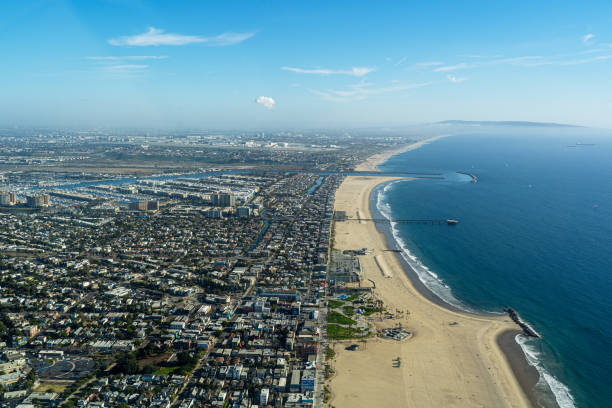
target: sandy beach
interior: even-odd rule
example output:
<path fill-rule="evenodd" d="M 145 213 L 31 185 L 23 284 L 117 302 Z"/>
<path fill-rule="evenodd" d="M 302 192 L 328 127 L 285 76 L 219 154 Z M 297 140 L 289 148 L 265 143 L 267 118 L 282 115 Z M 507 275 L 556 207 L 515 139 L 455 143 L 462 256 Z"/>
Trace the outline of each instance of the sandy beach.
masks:
<path fill-rule="evenodd" d="M 507 316 L 488 316 L 474 315 L 452 310 L 422 294 L 417 282 L 411 282 L 396 254 L 385 250 L 387 246 L 386 238 L 372 222 L 335 222 L 335 248 L 340 250 L 366 248 L 371 252 L 360 257 L 364 283 L 369 279 L 375 283 L 375 293 L 384 303 L 388 311 L 404 310 L 400 318 L 388 319 L 373 318 L 373 322 L 378 329 L 400 325 L 412 333 L 412 337 L 401 342 L 373 337 L 357 351 L 344 350 L 347 343 L 337 342 L 334 346 L 336 356 L 333 365 L 337 373 L 331 382 L 333 398 L 329 404 L 338 408 L 348 407 L 527 407 L 536 405 L 529 390 L 537 379 L 524 361 L 519 347 L 512 344 L 518 328 Z M 346 178 L 336 194 L 335 210 L 345 211 L 348 217 L 370 219 L 370 192 L 376 186 L 393 178 L 352 176 Z M 401 368 L 392 367 L 392 360 L 401 356 Z M 363 169 L 383 159 L 379 157 L 364 165 Z"/>
<path fill-rule="evenodd" d="M 433 137 L 427 138 L 414 143 L 409 144 L 396 149 L 393 149 L 376 154 L 371 156 L 357 166 L 356 165 L 355 171 L 372 172 L 377 172 L 380 170 L 376 167 L 393 156 L 406 151 L 410 150 L 415 149 L 423 145 L 438 139 L 445 137 L 450 135 L 440 135 Z"/>

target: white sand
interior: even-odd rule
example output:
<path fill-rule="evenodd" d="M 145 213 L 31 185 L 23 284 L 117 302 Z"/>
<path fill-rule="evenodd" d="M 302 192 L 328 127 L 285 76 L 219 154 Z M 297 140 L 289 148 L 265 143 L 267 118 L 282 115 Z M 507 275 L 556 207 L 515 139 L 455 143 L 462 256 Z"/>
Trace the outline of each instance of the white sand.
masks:
<path fill-rule="evenodd" d="M 392 327 L 399 323 L 413 334 L 413 338 L 401 342 L 379 339 L 369 340 L 365 348 L 358 351 L 343 350 L 347 343 L 336 343 L 335 348 L 337 355 L 334 364 L 337 374 L 330 384 L 334 397 L 330 404 L 338 408 L 369 407 L 525 407 L 530 405 L 496 341 L 496 336 L 509 329 L 516 329 L 516 325 L 507 317 L 487 317 L 457 313 L 446 309 L 428 300 L 415 290 L 394 253 L 386 251 L 384 237 L 377 231 L 374 222 L 335 222 L 335 248 L 342 250 L 367 247 L 372 252 L 360 257 L 364 277 L 375 282 L 377 296 L 383 300 L 388 312 L 404 311 L 400 319 L 376 322 L 377 327 Z M 354 214 L 357 209 L 363 218 L 371 218 L 369 207 L 369 193 L 379 183 L 392 179 L 377 177 L 347 177 L 336 194 L 335 209 Z M 392 368 L 392 359 L 401 356 L 401 368 Z M 381 274 L 382 267 L 387 271 Z"/>
<path fill-rule="evenodd" d="M 450 135 L 441 135 L 429 138 L 395 149 L 393 149 L 376 154 L 370 157 L 356 167 L 354 171 L 374 172 L 378 172 L 377 166 L 387 160 L 391 157 L 397 154 L 410 150 L 415 149 L 423 145 L 438 139 L 449 136 Z"/>
<path fill-rule="evenodd" d="M 385 259 L 381 256 L 379 255 L 375 255 L 377 256 L 374 256 L 375 261 L 381 272 L 383 276 L 387 278 L 391 278 L 392 276 L 390 270 L 390 269 L 386 263 Z"/>

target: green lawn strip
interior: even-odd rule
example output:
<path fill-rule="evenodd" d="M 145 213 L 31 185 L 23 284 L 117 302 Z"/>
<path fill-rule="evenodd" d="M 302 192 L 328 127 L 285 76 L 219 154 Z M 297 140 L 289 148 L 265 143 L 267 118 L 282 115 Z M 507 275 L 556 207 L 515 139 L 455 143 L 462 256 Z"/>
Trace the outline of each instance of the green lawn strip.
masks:
<path fill-rule="evenodd" d="M 328 302 L 328 306 L 333 309 L 337 308 L 343 305 L 344 303 L 343 301 L 335 300 L 329 300 Z"/>
<path fill-rule="evenodd" d="M 347 327 L 334 324 L 328 324 L 327 329 L 327 334 L 329 339 L 336 340 L 349 339 L 366 337 L 368 333 L 364 333 L 360 330 L 352 327 Z"/>
<path fill-rule="evenodd" d="M 355 308 L 352 306 L 348 306 L 348 305 L 342 307 L 342 310 L 345 315 L 350 317 L 354 315 L 355 313 Z"/>
<path fill-rule="evenodd" d="M 169 367 L 160 367 L 152 374 L 157 375 L 169 375 L 175 373 L 173 372 L 177 370 L 181 367 L 177 366 L 173 366 Z"/>
<path fill-rule="evenodd" d="M 328 323 L 333 323 L 347 325 L 352 325 L 356 323 L 356 321 L 340 313 L 335 311 L 331 311 L 328 315 Z"/>

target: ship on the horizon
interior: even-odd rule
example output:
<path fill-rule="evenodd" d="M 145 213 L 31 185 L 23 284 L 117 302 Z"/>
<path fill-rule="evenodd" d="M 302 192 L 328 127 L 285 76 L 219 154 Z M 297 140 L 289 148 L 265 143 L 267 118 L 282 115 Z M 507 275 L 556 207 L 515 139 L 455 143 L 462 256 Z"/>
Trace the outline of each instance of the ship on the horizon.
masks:
<path fill-rule="evenodd" d="M 584 146 L 596 146 L 596 144 L 592 143 L 585 143 L 577 142 L 573 145 L 569 145 L 566 147 L 573 148 Z"/>
<path fill-rule="evenodd" d="M 447 219 L 446 221 L 448 225 L 456 225 L 460 222 L 458 220 L 452 219 Z"/>

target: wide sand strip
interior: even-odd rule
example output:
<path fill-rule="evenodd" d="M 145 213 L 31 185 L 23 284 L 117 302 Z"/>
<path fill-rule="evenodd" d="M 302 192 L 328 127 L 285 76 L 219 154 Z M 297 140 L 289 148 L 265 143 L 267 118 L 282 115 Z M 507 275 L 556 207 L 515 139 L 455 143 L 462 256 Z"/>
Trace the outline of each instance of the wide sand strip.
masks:
<path fill-rule="evenodd" d="M 441 135 L 424 139 L 399 148 L 386 151 L 373 155 L 366 159 L 366 160 L 355 167 L 355 171 L 373 172 L 377 172 L 381 171 L 376 167 L 393 156 L 406 151 L 410 150 L 415 149 L 423 145 L 438 139 L 445 137 L 450 135 L 444 134 L 446 135 Z"/>
<path fill-rule="evenodd" d="M 384 277 L 388 278 L 392 277 L 391 273 L 391 269 L 387 266 L 385 259 L 385 258 L 380 255 L 376 255 L 374 258 L 376 263 Z"/>
<path fill-rule="evenodd" d="M 530 405 L 496 340 L 500 334 L 518 327 L 506 316 L 492 317 L 466 314 L 449 310 L 428 300 L 416 290 L 406 275 L 401 264 L 393 252 L 383 251 L 386 247 L 385 237 L 377 229 L 374 222 L 335 222 L 335 248 L 342 250 L 366 247 L 371 252 L 360 257 L 364 278 L 375 282 L 375 294 L 383 300 L 388 312 L 394 313 L 396 318 L 391 320 L 375 318 L 377 327 L 391 327 L 399 325 L 413 333 L 413 337 L 400 343 L 392 340 L 372 339 L 357 351 L 345 351 L 343 342 L 335 345 L 336 357 L 335 366 L 337 374 L 332 381 L 331 386 L 334 397 L 330 404 L 338 408 L 353 407 L 526 407 Z M 372 189 L 379 184 L 393 179 L 378 177 L 351 177 L 346 178 L 336 194 L 335 209 L 355 215 L 356 209 L 364 219 L 371 218 L 369 197 Z M 392 360 L 401 356 L 401 368 L 392 367 Z"/>

